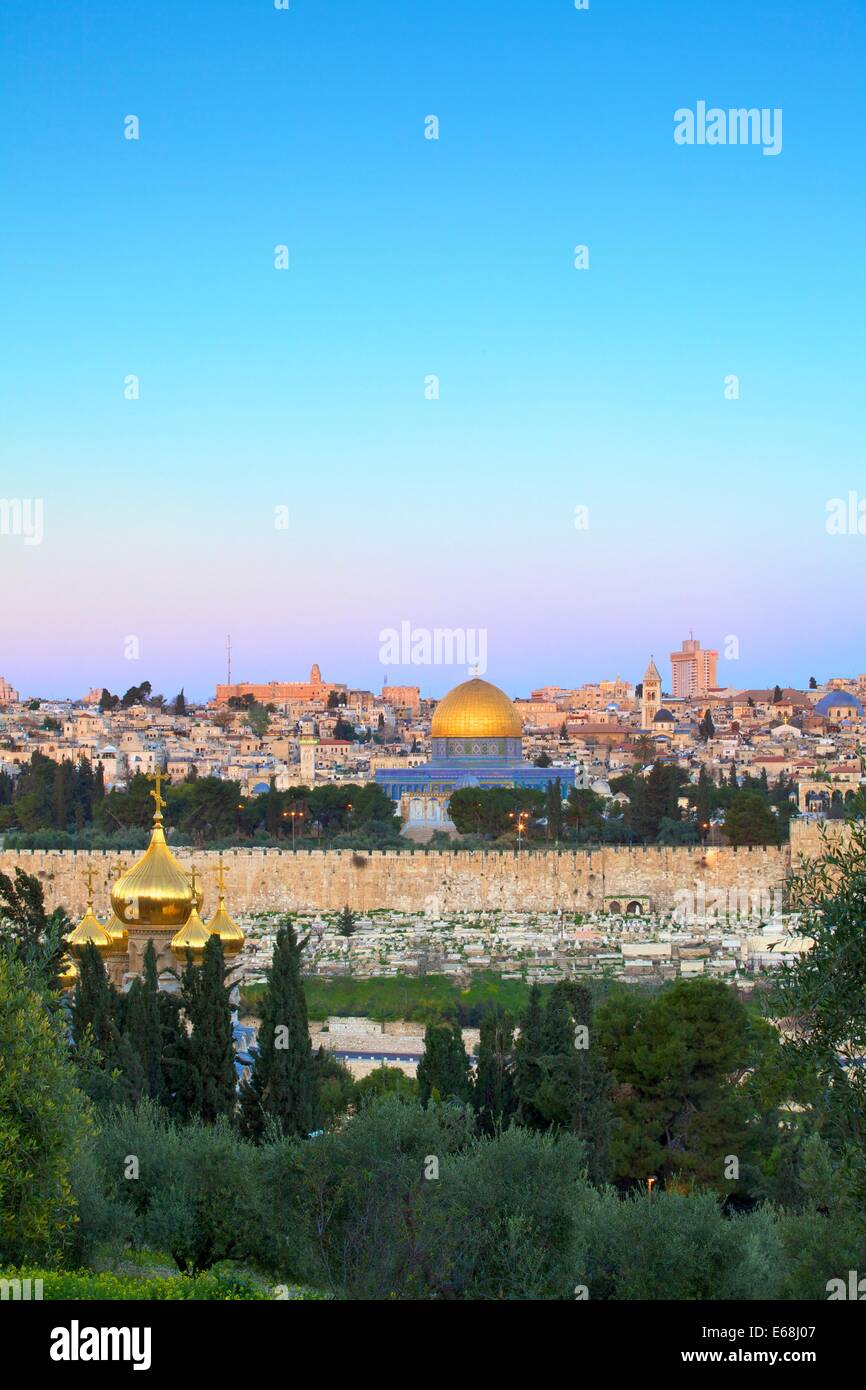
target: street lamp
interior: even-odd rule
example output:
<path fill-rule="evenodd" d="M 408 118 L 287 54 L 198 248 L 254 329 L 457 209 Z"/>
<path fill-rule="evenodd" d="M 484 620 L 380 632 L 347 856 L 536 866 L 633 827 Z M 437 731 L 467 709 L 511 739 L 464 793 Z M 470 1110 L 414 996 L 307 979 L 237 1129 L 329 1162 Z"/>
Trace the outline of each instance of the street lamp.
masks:
<path fill-rule="evenodd" d="M 522 836 L 523 830 L 528 821 L 528 812 L 519 812 L 516 816 L 517 821 L 518 843 L 518 858 L 521 856 Z M 515 813 L 509 813 L 509 818 L 515 819 Z"/>

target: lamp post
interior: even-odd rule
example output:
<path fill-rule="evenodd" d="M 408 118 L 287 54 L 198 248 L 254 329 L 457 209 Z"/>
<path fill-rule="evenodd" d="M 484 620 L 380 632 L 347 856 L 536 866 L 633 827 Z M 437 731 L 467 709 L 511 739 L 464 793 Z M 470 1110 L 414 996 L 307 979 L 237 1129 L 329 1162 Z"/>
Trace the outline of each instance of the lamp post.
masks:
<path fill-rule="evenodd" d="M 517 828 L 518 858 L 521 858 L 522 842 L 522 838 L 523 830 L 529 818 L 527 812 L 520 812 L 516 814 Z M 509 813 L 509 818 L 515 819 L 515 813 Z"/>

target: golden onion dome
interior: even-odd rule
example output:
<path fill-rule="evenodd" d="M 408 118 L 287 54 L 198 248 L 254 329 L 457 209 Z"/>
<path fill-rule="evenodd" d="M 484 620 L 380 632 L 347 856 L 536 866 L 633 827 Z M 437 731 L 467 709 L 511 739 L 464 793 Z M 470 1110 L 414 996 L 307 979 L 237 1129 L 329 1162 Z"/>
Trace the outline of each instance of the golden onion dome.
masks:
<path fill-rule="evenodd" d="M 112 949 L 112 939 L 103 925 L 96 916 L 93 907 L 92 900 L 89 900 L 83 917 L 67 939 L 67 947 L 74 957 L 80 957 L 87 945 L 94 945 L 102 956 L 109 954 Z"/>
<path fill-rule="evenodd" d="M 112 941 L 112 954 L 125 954 L 128 949 L 128 930 L 125 924 L 118 917 L 114 910 L 110 917 L 104 924 L 105 929 Z"/>
<path fill-rule="evenodd" d="M 519 738 L 522 734 L 522 722 L 511 700 L 501 689 L 479 678 L 472 678 L 454 688 L 438 704 L 432 717 L 431 734 L 432 738 Z"/>
<path fill-rule="evenodd" d="M 58 984 L 64 992 L 73 988 L 78 980 L 78 968 L 74 958 L 69 954 L 65 954 L 61 960 L 57 975 Z"/>
<path fill-rule="evenodd" d="M 170 947 L 176 959 L 182 964 L 186 965 L 189 954 L 196 965 L 201 962 L 210 933 L 200 917 L 197 907 L 193 907 L 186 922 L 171 940 Z"/>
<path fill-rule="evenodd" d="M 212 919 L 206 924 L 208 933 L 218 935 L 222 943 L 224 956 L 228 958 L 235 956 L 241 951 L 245 941 L 245 936 L 242 930 L 229 914 L 224 905 L 224 896 L 220 895 L 218 908 Z"/>
<path fill-rule="evenodd" d="M 225 871 L 221 856 L 218 862 L 217 877 L 219 897 L 218 907 L 213 917 L 206 925 L 209 933 L 218 935 L 222 943 L 224 956 L 228 959 L 239 954 L 246 940 L 243 931 L 231 917 L 225 907 L 224 877 Z"/>
<path fill-rule="evenodd" d="M 144 854 L 128 872 L 122 874 L 111 891 L 111 904 L 122 925 L 161 928 L 178 928 L 186 922 L 193 907 L 201 908 L 203 900 L 202 892 L 193 888 L 189 878 L 167 845 L 162 825 L 160 786 L 161 774 L 156 774 L 156 790 L 149 793 L 156 800 L 150 844 Z"/>
<path fill-rule="evenodd" d="M 177 960 L 185 965 L 191 955 L 194 964 L 201 962 L 210 933 L 200 917 L 197 902 L 196 869 L 192 866 L 190 876 L 190 886 L 194 901 L 186 922 L 171 940 L 170 947 Z"/>

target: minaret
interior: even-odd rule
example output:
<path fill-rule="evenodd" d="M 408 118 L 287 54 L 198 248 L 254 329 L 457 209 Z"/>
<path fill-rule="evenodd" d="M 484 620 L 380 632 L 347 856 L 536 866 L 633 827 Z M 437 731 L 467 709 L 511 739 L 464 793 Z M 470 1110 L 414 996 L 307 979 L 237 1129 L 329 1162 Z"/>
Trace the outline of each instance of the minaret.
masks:
<path fill-rule="evenodd" d="M 643 680 L 641 715 L 641 728 L 645 730 L 652 728 L 655 716 L 660 707 L 661 693 L 661 677 L 651 656 Z"/>

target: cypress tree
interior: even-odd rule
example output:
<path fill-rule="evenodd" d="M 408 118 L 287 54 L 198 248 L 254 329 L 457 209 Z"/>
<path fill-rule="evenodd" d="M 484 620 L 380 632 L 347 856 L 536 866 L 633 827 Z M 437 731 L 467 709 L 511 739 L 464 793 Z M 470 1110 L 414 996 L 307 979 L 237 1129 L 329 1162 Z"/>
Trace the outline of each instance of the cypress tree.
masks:
<path fill-rule="evenodd" d="M 117 1010 L 116 993 L 108 979 L 103 960 L 94 944 L 86 944 L 79 960 L 79 973 L 74 994 L 72 1012 L 72 1033 L 76 1046 L 81 1047 L 88 1034 L 105 1059 L 114 1049 L 114 1035 L 113 1026 Z"/>
<path fill-rule="evenodd" d="M 469 1058 L 466 1053 L 461 1030 L 456 1022 L 430 1023 L 425 1030 L 424 1052 L 417 1068 L 417 1077 L 420 1101 L 425 1107 L 431 1099 L 469 1101 L 472 1091 Z"/>
<path fill-rule="evenodd" d="M 146 946 L 143 977 L 134 981 L 126 996 L 124 1032 L 141 1064 L 145 1094 L 153 1099 L 162 1102 L 165 1088 L 162 1060 L 162 1027 L 160 1013 L 158 978 L 155 949 L 152 940 Z"/>
<path fill-rule="evenodd" d="M 184 972 L 182 993 L 185 1012 L 191 1028 L 188 1049 L 190 1110 L 207 1123 L 213 1123 L 218 1117 L 232 1115 L 236 1102 L 236 1080 L 229 991 L 225 983 L 226 972 L 221 941 L 217 935 L 211 935 L 206 944 L 201 965 L 195 966 L 190 962 Z"/>
<path fill-rule="evenodd" d="M 698 779 L 696 811 L 699 837 L 703 841 L 708 834 L 712 808 L 711 781 L 705 766 L 701 766 Z"/>
<path fill-rule="evenodd" d="M 291 920 L 285 919 L 277 934 L 271 965 L 267 973 L 267 988 L 258 1035 L 258 1051 L 251 1079 L 241 1087 L 241 1128 L 251 1138 L 260 1139 L 269 1119 L 277 1123 L 285 1135 L 303 1137 L 309 1134 L 318 1112 L 317 1080 L 309 1034 L 306 1001 L 300 969 L 300 959 L 304 943 L 298 943 Z"/>
<path fill-rule="evenodd" d="M 513 1027 L 511 1021 L 497 1004 L 486 1011 L 481 1020 L 477 1071 L 472 1097 L 480 1128 L 491 1134 L 513 1116 L 515 1102 L 512 1054 L 513 1050 Z"/>
<path fill-rule="evenodd" d="M 536 981 L 531 987 L 527 1009 L 520 1021 L 520 1033 L 515 1045 L 515 1066 L 514 1085 L 517 1117 L 520 1123 L 534 1127 L 543 1126 L 543 1119 L 536 1107 L 535 1100 L 543 1078 L 542 1060 L 544 1048 L 544 1013 L 540 988 Z"/>
<path fill-rule="evenodd" d="M 557 842 L 562 838 L 563 816 L 562 789 L 560 777 L 548 783 L 546 799 L 546 814 L 548 825 L 548 837 Z"/>

